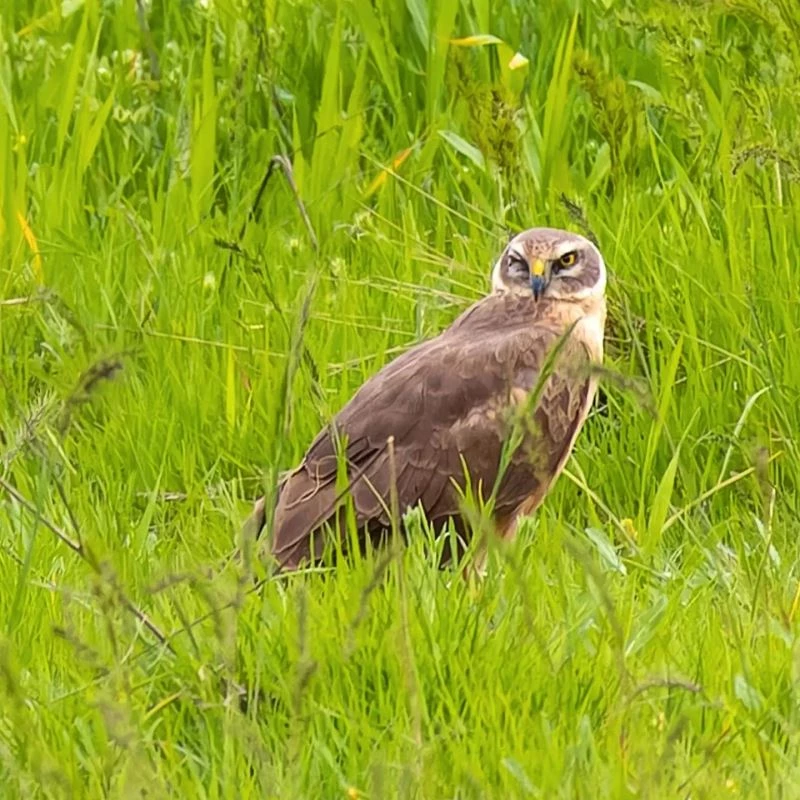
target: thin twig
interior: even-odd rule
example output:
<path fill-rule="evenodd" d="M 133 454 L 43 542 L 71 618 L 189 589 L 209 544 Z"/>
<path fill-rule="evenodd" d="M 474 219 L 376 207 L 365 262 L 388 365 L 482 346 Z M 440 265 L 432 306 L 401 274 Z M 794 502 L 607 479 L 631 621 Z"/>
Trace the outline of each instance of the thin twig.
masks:
<path fill-rule="evenodd" d="M 319 252 L 319 243 L 304 204 L 300 196 L 294 177 L 291 161 L 285 156 L 281 154 L 276 154 L 270 160 L 267 170 L 261 183 L 247 218 L 243 224 L 239 234 L 239 240 L 243 238 L 248 224 L 254 218 L 259 206 L 264 192 L 276 166 L 280 166 L 293 194 L 297 206 L 308 232 L 313 249 Z"/>
<path fill-rule="evenodd" d="M 310 242 L 315 252 L 319 252 L 319 242 L 294 179 L 293 169 L 289 158 L 281 154 L 276 154 L 270 160 L 247 216 L 239 232 L 238 242 L 227 242 L 220 240 L 214 240 L 217 245 L 230 251 L 228 261 L 220 277 L 219 286 L 221 292 L 224 287 L 228 273 L 231 269 L 234 255 L 246 255 L 241 246 L 248 224 L 254 219 L 261 203 L 262 198 L 276 167 L 280 167 L 292 192 L 297 207 L 308 232 Z"/>
<path fill-rule="evenodd" d="M 84 558 L 84 554 L 82 544 L 78 541 L 71 538 L 67 533 L 43 516 L 35 505 L 29 501 L 10 484 L 0 476 L 0 487 L 28 511 L 38 517 L 44 526 L 50 530 L 62 543 L 66 545 L 82 558 Z"/>
<path fill-rule="evenodd" d="M 100 565 L 86 549 L 81 541 L 72 538 L 65 531 L 42 515 L 39 509 L 15 488 L 0 476 L 0 488 L 12 497 L 27 511 L 35 515 L 42 524 L 56 536 L 58 540 L 67 546 L 101 578 L 108 580 Z M 165 646 L 174 653 L 173 649 L 164 633 L 150 620 L 148 616 L 131 601 L 118 585 L 112 583 L 113 587 L 122 605 L 131 613 L 150 631 L 160 644 Z"/>
<path fill-rule="evenodd" d="M 229 250 L 229 257 L 220 277 L 219 288 L 222 292 L 232 265 L 234 256 L 242 257 L 254 264 L 261 262 L 247 253 L 241 245 L 248 224 L 254 219 L 269 181 L 277 166 L 280 166 L 292 192 L 298 209 L 307 229 L 310 241 L 315 252 L 319 252 L 319 242 L 295 182 L 291 162 L 288 157 L 277 153 L 270 160 L 266 171 L 247 216 L 239 232 L 239 242 L 229 242 L 215 238 L 215 244 L 221 248 Z M 303 360 L 311 375 L 313 389 L 318 401 L 324 402 L 324 393 L 321 387 L 319 369 L 309 349 L 303 341 L 302 346 Z M 286 329 L 290 333 L 290 327 L 285 314 L 266 280 L 264 288 L 271 304 L 278 314 Z M 270 276 L 265 266 L 265 278 Z"/>

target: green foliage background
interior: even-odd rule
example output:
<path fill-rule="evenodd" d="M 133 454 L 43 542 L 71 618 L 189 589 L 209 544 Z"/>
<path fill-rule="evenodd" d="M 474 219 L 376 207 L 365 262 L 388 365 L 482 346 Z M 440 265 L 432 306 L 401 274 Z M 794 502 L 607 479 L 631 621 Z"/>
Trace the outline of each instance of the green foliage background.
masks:
<path fill-rule="evenodd" d="M 5 0 L 0 16 L 0 554 L 0 786 L 4 797 L 792 797 L 800 793 L 798 452 L 800 357 L 798 347 L 800 16 L 794 0 L 566 0 L 550 3 L 429 0 L 139 2 L 131 0 Z M 437 332 L 487 289 L 489 269 L 509 233 L 534 225 L 567 226 L 596 235 L 610 269 L 609 367 L 646 385 L 656 414 L 626 380 L 608 381 L 564 478 L 509 552 L 492 554 L 488 579 L 476 588 L 436 569 L 419 540 L 385 569 L 371 557 L 323 578 L 315 574 L 254 589 L 249 563 L 228 562 L 251 499 L 298 459 L 312 436 L 367 377 L 403 348 Z M 276 153 L 288 157 L 318 250 L 279 169 L 258 196 L 268 164 Z"/>

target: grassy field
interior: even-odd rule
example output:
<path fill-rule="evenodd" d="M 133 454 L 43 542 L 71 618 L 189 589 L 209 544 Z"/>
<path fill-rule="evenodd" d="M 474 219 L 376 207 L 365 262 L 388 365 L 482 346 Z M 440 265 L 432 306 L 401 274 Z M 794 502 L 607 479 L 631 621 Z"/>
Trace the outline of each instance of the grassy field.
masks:
<path fill-rule="evenodd" d="M 596 797 L 791 798 L 800 796 L 800 529 L 798 496 L 800 408 L 800 188 L 800 15 L 793 0 L 573 0 L 551 3 L 432 0 L 263 1 L 5 0 L 0 16 L 0 684 L 0 797 L 67 798 L 592 798 Z M 300 456 L 313 435 L 367 377 L 408 345 L 435 334 L 487 289 L 491 263 L 511 233 L 536 224 L 593 232 L 610 266 L 608 364 L 621 378 L 607 381 L 564 477 L 511 549 L 491 552 L 488 577 L 477 587 L 439 570 L 418 539 L 385 569 L 372 557 L 335 572 L 254 586 L 264 565 L 229 560 L 252 500 Z M 304 221 L 280 163 L 262 184 L 274 155 L 286 156 L 309 220 Z"/>

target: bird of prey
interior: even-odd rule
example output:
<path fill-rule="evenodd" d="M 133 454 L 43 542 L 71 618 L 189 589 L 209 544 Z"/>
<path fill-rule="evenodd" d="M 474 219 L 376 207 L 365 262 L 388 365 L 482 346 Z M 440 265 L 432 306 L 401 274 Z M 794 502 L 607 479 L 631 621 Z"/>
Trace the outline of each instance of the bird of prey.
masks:
<path fill-rule="evenodd" d="M 370 378 L 313 441 L 300 464 L 280 482 L 272 526 L 271 552 L 281 570 L 293 570 L 320 560 L 329 537 L 345 531 L 349 497 L 361 541 L 380 541 L 392 524 L 392 506 L 402 513 L 419 505 L 434 530 L 440 533 L 450 519 L 462 543 L 471 536 L 462 505 L 466 487 L 486 500 L 499 536 L 512 537 L 520 517 L 534 512 L 565 465 L 595 396 L 597 371 L 591 368 L 602 361 L 605 318 L 606 267 L 598 248 L 583 236 L 551 228 L 532 228 L 513 237 L 493 267 L 491 293 L 468 308 L 443 333 L 408 350 Z M 267 521 L 264 498 L 257 502 L 251 523 L 259 533 Z M 339 542 L 346 549 L 346 535 Z"/>

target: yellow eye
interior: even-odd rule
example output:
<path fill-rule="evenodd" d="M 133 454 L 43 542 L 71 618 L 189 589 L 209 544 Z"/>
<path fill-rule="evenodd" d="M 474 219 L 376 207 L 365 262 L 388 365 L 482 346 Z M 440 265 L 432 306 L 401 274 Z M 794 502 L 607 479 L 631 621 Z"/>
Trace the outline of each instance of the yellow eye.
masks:
<path fill-rule="evenodd" d="M 575 264 L 577 257 L 575 252 L 570 252 L 563 255 L 559 258 L 559 263 L 561 267 L 569 267 Z"/>

